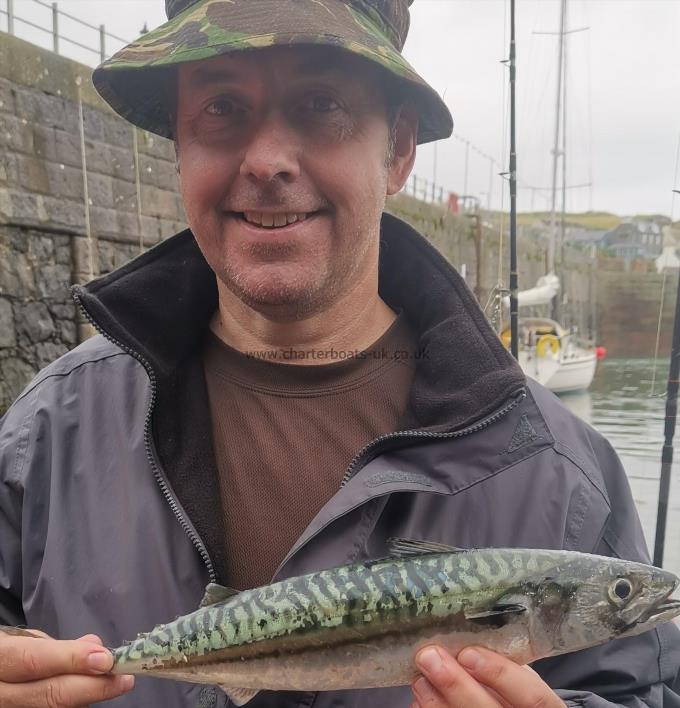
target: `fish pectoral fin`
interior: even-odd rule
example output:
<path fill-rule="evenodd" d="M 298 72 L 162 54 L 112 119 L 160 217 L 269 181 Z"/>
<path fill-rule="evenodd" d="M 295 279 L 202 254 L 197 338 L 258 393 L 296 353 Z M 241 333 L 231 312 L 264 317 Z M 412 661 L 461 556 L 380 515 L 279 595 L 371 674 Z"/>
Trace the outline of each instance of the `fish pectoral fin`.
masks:
<path fill-rule="evenodd" d="M 391 556 L 401 557 L 437 553 L 459 553 L 469 550 L 435 542 L 427 541 L 398 538 L 390 538 L 387 542 L 388 549 Z"/>
<path fill-rule="evenodd" d="M 227 687 L 220 684 L 220 688 L 225 692 L 233 703 L 237 706 L 242 706 L 247 703 L 259 693 L 259 690 L 240 688 Z"/>
<path fill-rule="evenodd" d="M 527 611 L 527 606 L 519 604 L 501 604 L 499 603 L 490 608 L 482 610 L 470 609 L 465 610 L 464 615 L 467 620 L 501 620 L 517 614 L 521 614 Z"/>
<path fill-rule="evenodd" d="M 204 595 L 198 608 L 202 608 L 226 600 L 233 596 L 238 595 L 240 591 L 214 583 L 209 583 L 206 587 Z"/>
<path fill-rule="evenodd" d="M 15 627 L 0 625 L 0 633 L 2 633 L 11 636 L 24 637 L 37 638 L 41 638 L 40 636 L 28 630 L 19 627 Z"/>

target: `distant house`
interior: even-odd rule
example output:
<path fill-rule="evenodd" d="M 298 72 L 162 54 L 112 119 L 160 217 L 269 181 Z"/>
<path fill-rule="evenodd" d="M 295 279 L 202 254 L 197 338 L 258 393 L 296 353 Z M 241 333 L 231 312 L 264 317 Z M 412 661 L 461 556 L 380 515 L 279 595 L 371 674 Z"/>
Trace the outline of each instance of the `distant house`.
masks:
<path fill-rule="evenodd" d="M 661 226 L 657 222 L 646 220 L 637 220 L 623 223 L 605 234 L 600 241 L 600 246 L 608 251 L 613 255 L 627 260 L 640 259 L 655 259 L 662 253 L 663 239 Z"/>
<path fill-rule="evenodd" d="M 565 242 L 569 244 L 577 244 L 581 246 L 586 246 L 590 245 L 601 246 L 602 239 L 608 232 L 605 230 L 595 229 L 591 229 L 575 226 L 568 226 L 565 231 Z"/>

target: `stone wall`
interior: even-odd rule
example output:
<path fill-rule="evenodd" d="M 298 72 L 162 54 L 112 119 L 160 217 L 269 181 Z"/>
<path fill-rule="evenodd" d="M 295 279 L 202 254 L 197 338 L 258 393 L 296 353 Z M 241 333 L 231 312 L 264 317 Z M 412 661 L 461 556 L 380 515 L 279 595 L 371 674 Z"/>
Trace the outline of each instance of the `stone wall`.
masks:
<path fill-rule="evenodd" d="M 185 228 L 183 207 L 178 192 L 172 143 L 134 128 L 113 114 L 96 94 L 90 82 L 91 69 L 0 32 L 0 412 L 4 409 L 38 370 L 87 336 L 90 328 L 79 317 L 69 292 L 70 285 L 112 270 L 164 238 Z M 87 181 L 87 202 L 83 174 L 83 156 Z M 80 102 L 84 140 L 81 141 Z"/>

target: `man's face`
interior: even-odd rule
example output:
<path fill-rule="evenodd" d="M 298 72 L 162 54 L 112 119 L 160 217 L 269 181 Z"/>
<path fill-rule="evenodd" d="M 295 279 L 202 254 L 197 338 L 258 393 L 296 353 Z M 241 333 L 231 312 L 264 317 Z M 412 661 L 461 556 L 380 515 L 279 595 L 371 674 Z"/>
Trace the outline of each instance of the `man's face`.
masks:
<path fill-rule="evenodd" d="M 377 269 L 379 223 L 386 195 L 399 191 L 410 170 L 415 149 L 415 118 L 399 118 L 397 158 L 388 160 L 390 126 L 378 70 L 355 58 L 325 47 L 269 48 L 179 66 L 176 134 L 180 168 L 181 189 L 189 224 L 207 261 L 223 285 L 252 308 L 287 319 L 322 311 Z"/>

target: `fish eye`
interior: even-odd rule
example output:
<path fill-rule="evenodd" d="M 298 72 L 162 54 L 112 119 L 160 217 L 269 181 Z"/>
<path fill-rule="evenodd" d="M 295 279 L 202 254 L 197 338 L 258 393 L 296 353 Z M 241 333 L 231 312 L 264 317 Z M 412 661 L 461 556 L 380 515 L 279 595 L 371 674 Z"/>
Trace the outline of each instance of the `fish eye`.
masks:
<path fill-rule="evenodd" d="M 629 600 L 633 592 L 633 585 L 627 578 L 619 578 L 611 584 L 608 592 L 610 600 L 615 604 L 620 605 Z"/>

